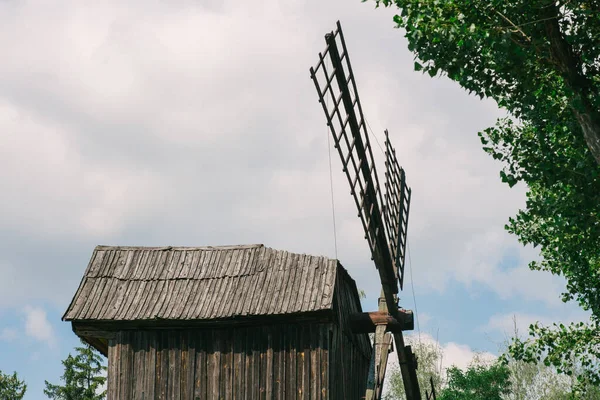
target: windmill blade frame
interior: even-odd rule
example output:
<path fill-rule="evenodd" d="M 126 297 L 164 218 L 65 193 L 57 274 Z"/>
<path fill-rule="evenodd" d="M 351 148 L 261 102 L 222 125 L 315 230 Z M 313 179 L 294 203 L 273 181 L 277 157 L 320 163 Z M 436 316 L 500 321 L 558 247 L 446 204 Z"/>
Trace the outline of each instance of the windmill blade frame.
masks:
<path fill-rule="evenodd" d="M 411 190 L 407 187 L 404 171 L 400 168 L 386 131 L 386 188 L 385 202 L 382 196 L 366 124 L 340 22 L 338 20 L 337 29 L 324 36 L 327 44 L 325 51 L 319 54 L 319 60 L 316 66 L 310 68 L 310 73 L 337 149 L 350 187 L 373 259 L 379 273 L 382 289 L 380 305 L 380 311 L 385 311 L 397 321 L 402 320 L 396 295 L 403 284 L 406 238 Z M 421 396 L 416 371 L 416 358 L 410 347 L 405 345 L 403 335 L 400 331 L 393 334 L 407 400 L 420 400 Z M 382 356 L 381 351 L 375 351 L 374 366 L 375 376 L 372 389 L 367 391 L 367 398 L 380 398 L 388 355 Z M 331 61 L 331 71 L 328 70 L 327 60 Z"/>
<path fill-rule="evenodd" d="M 385 208 L 386 216 L 385 221 L 389 239 L 389 244 L 393 259 L 400 288 L 402 291 L 404 280 L 404 270 L 407 240 L 408 219 L 410 208 L 411 190 L 406 183 L 406 175 L 404 169 L 400 167 L 395 154 L 395 149 L 393 148 L 389 139 L 389 133 L 385 129 L 385 153 L 386 157 L 385 188 Z"/>
<path fill-rule="evenodd" d="M 349 184 L 373 258 L 381 275 L 382 285 L 388 287 L 391 294 L 398 293 L 397 277 L 394 269 L 382 211 L 383 202 L 373 154 L 359 97 L 339 20 L 337 30 L 326 35 L 327 46 L 325 51 L 319 54 L 319 61 L 315 68 L 311 67 L 310 72 L 327 119 L 327 123 L 333 137 L 335 146 L 342 161 L 343 168 Z M 326 80 L 325 85 L 321 88 L 318 75 L 321 71 Z M 326 63 L 328 54 L 332 64 L 332 72 L 328 71 Z M 328 97 L 332 100 L 332 110 L 329 112 Z M 343 117 L 339 106 L 343 106 L 346 117 Z M 343 50 L 342 54 L 339 53 L 338 40 Z M 348 127 L 352 135 L 351 140 L 347 133 Z M 346 69 L 349 75 L 346 79 Z"/>

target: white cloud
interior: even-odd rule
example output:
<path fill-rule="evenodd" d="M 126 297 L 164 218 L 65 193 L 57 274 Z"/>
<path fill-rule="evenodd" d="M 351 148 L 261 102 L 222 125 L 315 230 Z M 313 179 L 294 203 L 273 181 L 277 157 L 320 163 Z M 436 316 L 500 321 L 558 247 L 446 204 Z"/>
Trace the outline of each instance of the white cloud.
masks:
<path fill-rule="evenodd" d="M 590 314 L 582 311 L 575 311 L 564 309 L 555 309 L 552 315 L 541 315 L 517 312 L 491 315 L 487 323 L 479 328 L 480 331 L 491 332 L 499 332 L 504 334 L 508 338 L 514 337 L 516 331 L 519 336 L 523 337 L 528 335 L 530 325 L 538 322 L 548 327 L 554 323 L 562 323 L 566 324 L 571 322 L 586 321 Z"/>
<path fill-rule="evenodd" d="M 531 260 L 539 259 L 538 253 L 531 247 L 524 247 L 517 242 L 515 237 L 509 235 L 498 226 L 490 228 L 478 237 L 474 237 L 465 243 L 462 253 L 455 270 L 456 278 L 467 285 L 482 284 L 504 299 L 517 297 L 532 301 L 540 301 L 551 306 L 557 306 L 561 304 L 560 294 L 565 288 L 564 279 L 545 272 L 533 271 L 529 269 L 528 264 Z"/>
<path fill-rule="evenodd" d="M 56 339 L 54 330 L 47 318 L 46 313 L 42 308 L 28 306 L 24 308 L 25 318 L 25 331 L 26 335 L 34 339 L 45 343 L 52 348 L 56 345 Z"/>
<path fill-rule="evenodd" d="M 481 283 L 501 293 L 554 302 L 555 281 L 536 275 L 542 283 L 537 290 L 528 290 L 529 275 L 521 269 L 505 273 L 496 268 L 497 257 L 518 245 L 501 234 L 506 218 L 523 205 L 523 188 L 510 189 L 498 179 L 499 165 L 482 152 L 476 132 L 492 124 L 501 113 L 492 102 L 477 100 L 446 79 L 430 79 L 412 71 L 413 60 L 400 33 L 392 28 L 393 9 L 375 11 L 366 4 L 357 4 L 265 0 L 259 4 L 208 2 L 146 3 L 106 1 L 91 8 L 76 1 L 58 11 L 50 4 L 15 2 L 0 4 L 0 42 L 6 62 L 0 64 L 0 171 L 2 236 L 7 238 L 0 265 L 9 265 L 23 294 L 40 296 L 66 307 L 95 244 L 186 245 L 262 242 L 275 248 L 334 256 L 325 121 L 307 72 L 324 46 L 323 34 L 332 29 L 335 18 L 342 20 L 366 116 L 378 137 L 387 126 L 413 190 L 409 234 L 415 280 L 419 290 L 444 289 L 448 282 Z M 332 153 L 339 257 L 373 303 L 379 292 L 379 283 L 336 152 Z M 481 239 L 494 248 L 489 253 L 478 251 Z M 377 160 L 383 161 L 376 143 L 372 143 Z M 28 253 L 17 246 L 39 249 Z M 0 302 L 15 302 L 6 296 Z"/>
<path fill-rule="evenodd" d="M 462 369 L 465 369 L 472 362 L 476 356 L 484 360 L 494 360 L 496 357 L 493 353 L 477 351 L 477 349 L 472 349 L 469 345 L 453 342 L 439 343 L 431 334 L 421 333 L 420 337 L 416 334 L 407 335 L 407 341 L 410 343 L 417 343 L 419 340 L 425 343 L 433 344 L 440 347 L 443 355 L 442 368 L 444 370 L 451 366 L 456 366 Z"/>
<path fill-rule="evenodd" d="M 483 360 L 493 360 L 497 357 L 493 354 L 488 352 L 476 352 L 467 345 L 451 342 L 442 345 L 444 357 L 443 364 L 443 368 L 446 369 L 449 367 L 454 366 L 465 369 L 473 362 L 475 357 L 479 357 Z"/>

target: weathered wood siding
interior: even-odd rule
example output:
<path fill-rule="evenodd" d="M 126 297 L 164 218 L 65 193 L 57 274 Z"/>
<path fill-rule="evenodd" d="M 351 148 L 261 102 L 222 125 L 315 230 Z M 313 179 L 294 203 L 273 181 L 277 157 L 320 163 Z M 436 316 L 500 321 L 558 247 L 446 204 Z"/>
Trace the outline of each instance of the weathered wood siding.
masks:
<path fill-rule="evenodd" d="M 340 267 L 336 279 L 336 286 L 333 305 L 336 323 L 332 324 L 331 339 L 329 349 L 330 358 L 329 379 L 333 383 L 330 388 L 330 399 L 359 399 L 364 397 L 369 369 L 372 348 L 368 334 L 356 334 L 351 332 L 349 324 L 349 314 L 362 312 L 355 283 L 344 269 Z"/>
<path fill-rule="evenodd" d="M 222 330 L 134 331 L 121 331 L 109 343 L 108 400 L 127 399 L 175 399 L 179 400 L 214 399 L 342 399 L 361 398 L 357 396 L 344 397 L 335 390 L 335 385 L 329 379 L 329 351 L 334 334 L 332 324 L 287 324 Z M 363 380 L 363 376 L 354 376 L 354 380 Z"/>

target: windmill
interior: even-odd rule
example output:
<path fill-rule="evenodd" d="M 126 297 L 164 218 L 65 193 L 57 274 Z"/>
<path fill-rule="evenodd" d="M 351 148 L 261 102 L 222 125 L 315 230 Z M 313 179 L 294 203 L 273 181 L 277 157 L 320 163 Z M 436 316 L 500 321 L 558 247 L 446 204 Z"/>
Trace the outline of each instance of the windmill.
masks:
<path fill-rule="evenodd" d="M 407 400 L 420 400 L 421 396 L 416 372 L 417 360 L 410 346 L 405 345 L 402 330 L 412 330 L 414 325 L 412 312 L 398 308 L 398 292 L 404 288 L 404 265 L 411 191 L 407 185 L 404 171 L 399 165 L 387 131 L 385 133 L 385 194 L 382 195 L 366 124 L 341 26 L 338 20 L 336 30 L 325 35 L 326 49 L 320 54 L 316 66 L 310 68 L 311 77 L 315 85 L 332 136 L 351 190 L 372 256 L 381 281 L 381 292 L 378 312 L 366 313 L 360 318 L 370 320 L 374 328 L 374 347 L 365 398 L 369 400 L 381 398 L 388 356 L 394 339 Z"/>

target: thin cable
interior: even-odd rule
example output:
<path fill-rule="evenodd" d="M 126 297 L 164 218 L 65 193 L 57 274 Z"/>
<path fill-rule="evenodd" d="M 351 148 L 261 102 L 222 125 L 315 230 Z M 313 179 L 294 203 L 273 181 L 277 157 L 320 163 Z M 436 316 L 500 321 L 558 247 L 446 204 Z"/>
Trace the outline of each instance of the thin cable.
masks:
<path fill-rule="evenodd" d="M 329 134 L 329 130 L 327 133 L 328 150 L 329 164 L 330 186 L 332 212 L 333 231 L 334 241 L 335 256 L 338 260 L 337 236 L 336 222 L 335 211 L 334 192 L 333 183 L 332 162 L 331 153 L 331 146 Z"/>
<path fill-rule="evenodd" d="M 329 127 L 327 127 L 326 136 L 327 134 L 327 141 L 329 165 L 330 187 L 331 198 L 332 216 L 333 228 L 334 244 L 335 256 L 336 260 L 338 259 L 337 236 L 336 222 L 335 211 L 334 190 L 333 183 L 332 160 L 331 153 L 331 141 L 329 131 Z M 327 108 L 329 101 L 329 97 L 327 95 L 325 98 Z"/>
<path fill-rule="evenodd" d="M 407 249 L 409 265 L 410 278 L 411 282 L 412 295 L 414 304 L 415 312 L 415 319 L 416 317 L 418 336 L 420 346 L 421 344 L 421 333 L 420 329 L 419 316 L 417 306 L 414 284 L 412 265 L 410 248 L 409 243 L 407 237 Z"/>
<path fill-rule="evenodd" d="M 385 152 L 373 130 L 370 125 L 367 119 L 365 117 L 365 121 L 368 127 L 371 132 L 371 134 L 370 136 L 374 138 L 376 142 L 382 153 L 383 154 L 385 155 Z"/>

